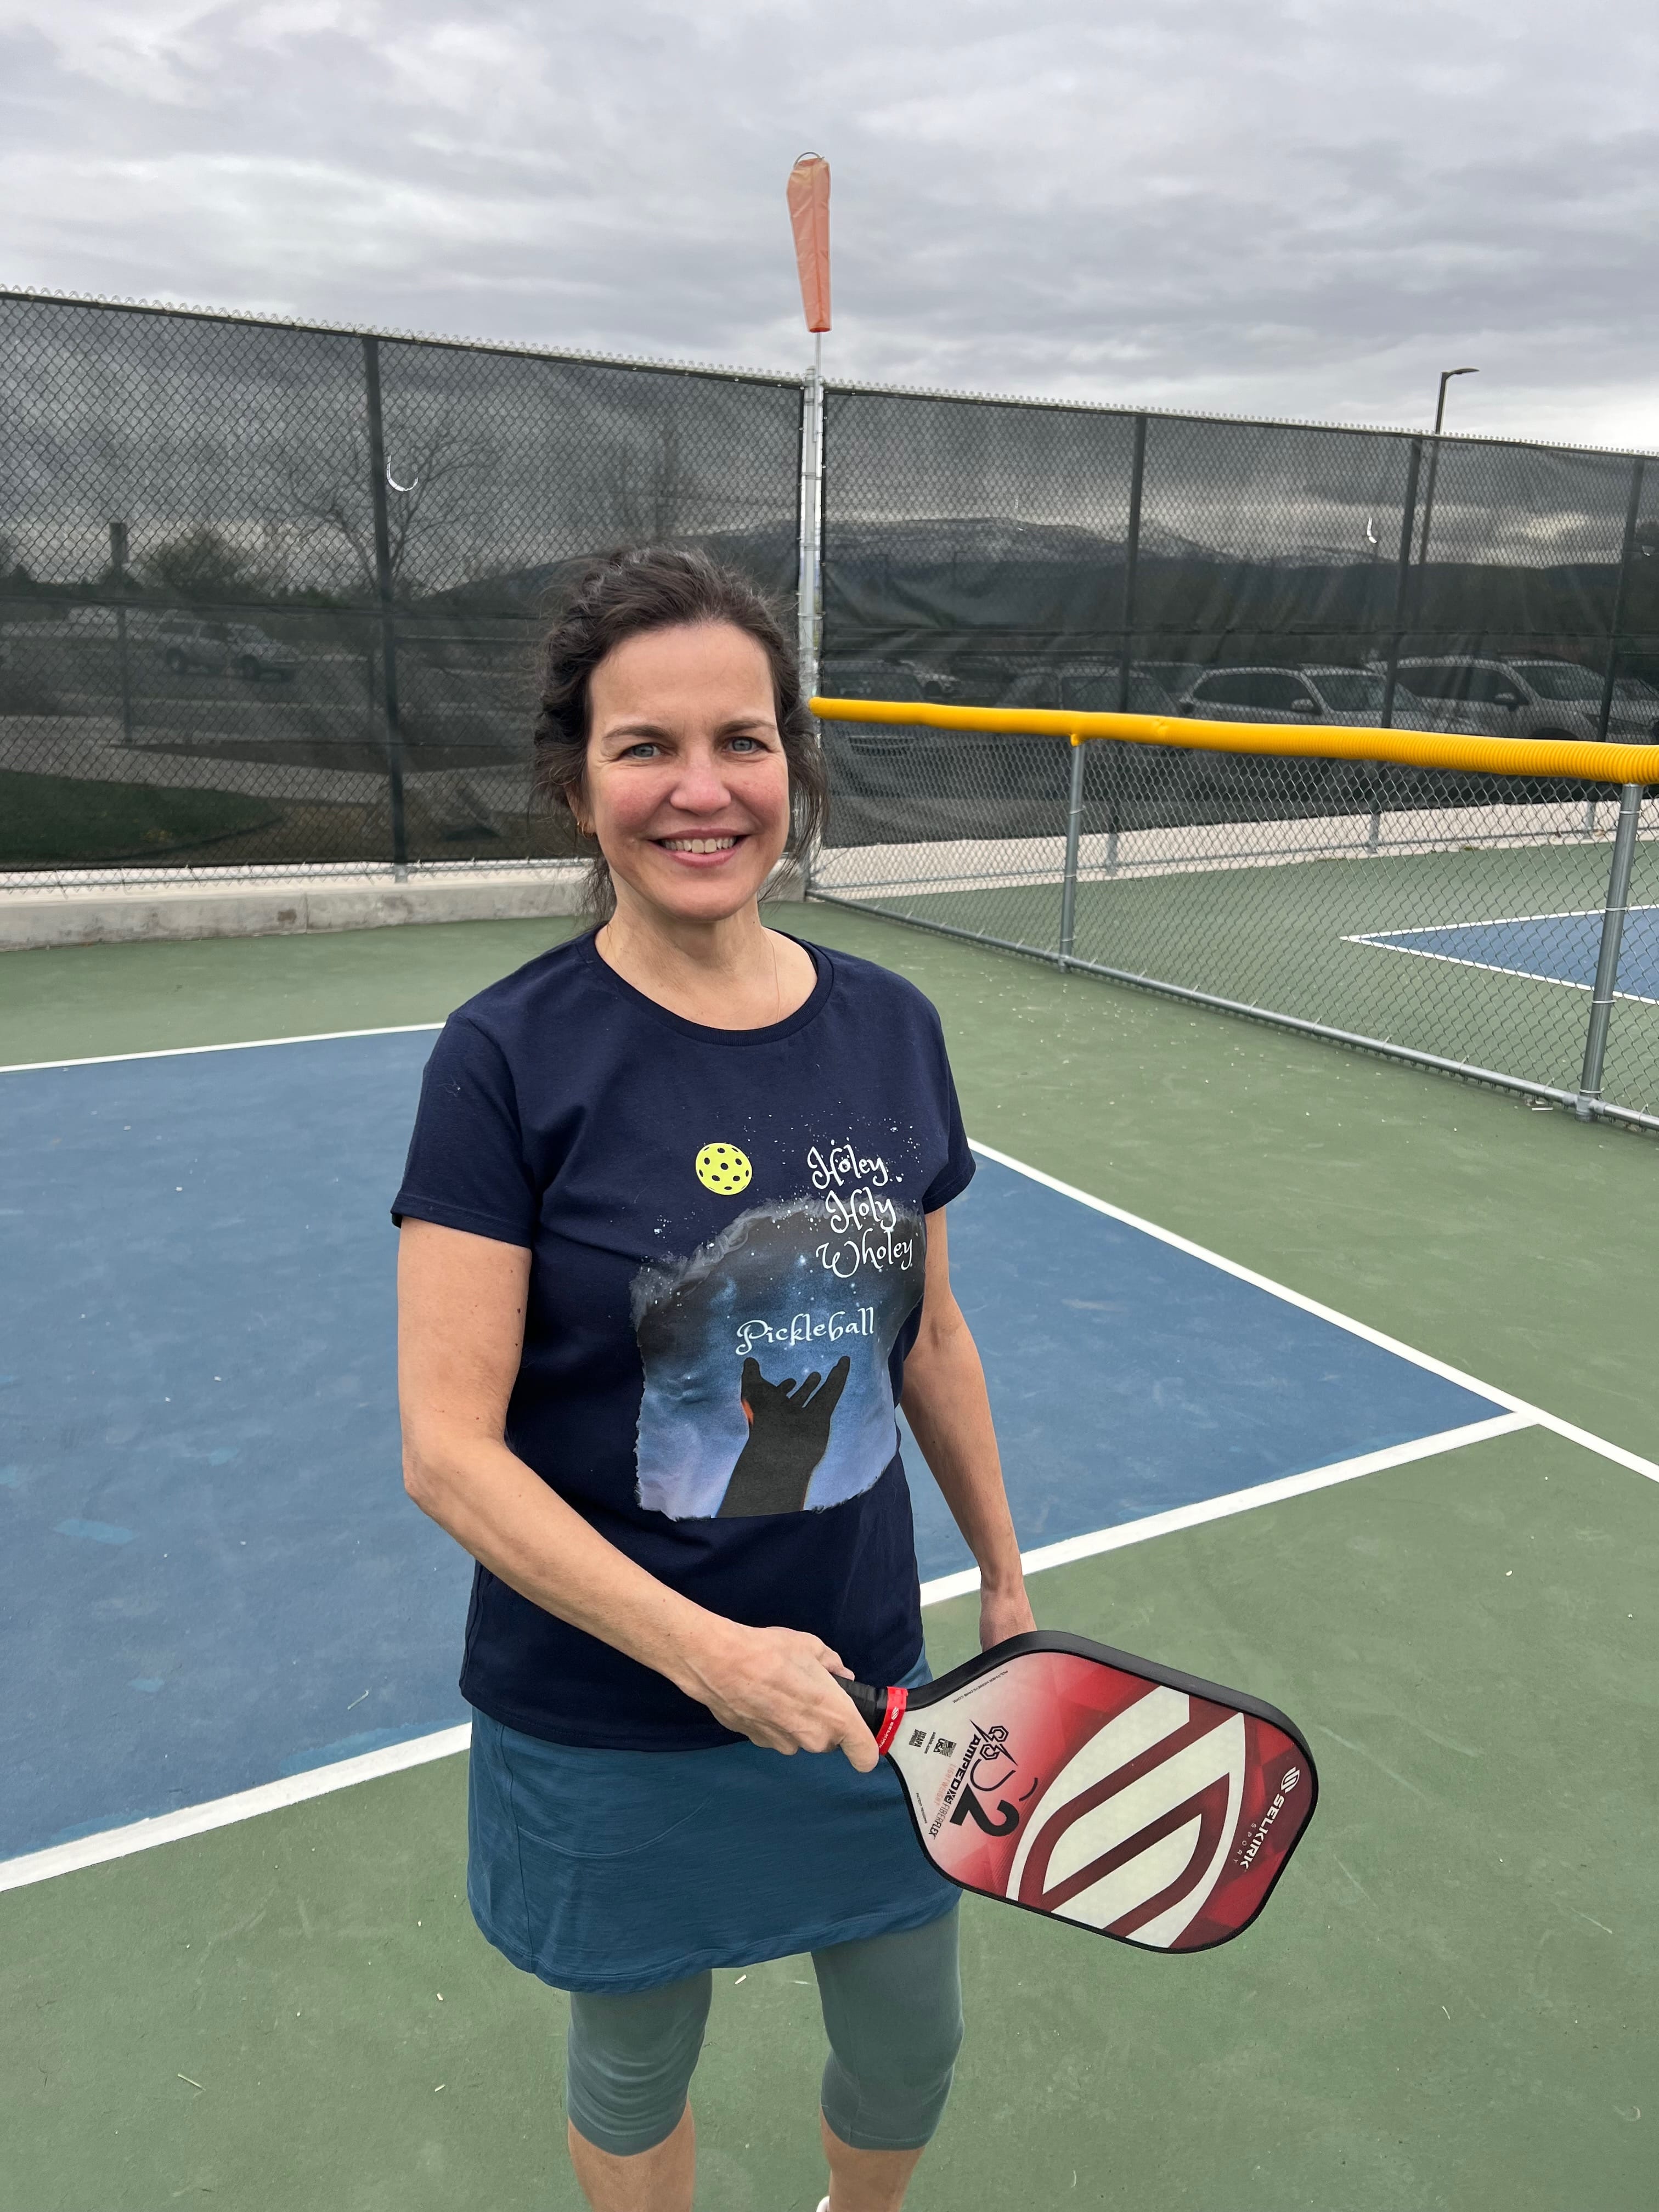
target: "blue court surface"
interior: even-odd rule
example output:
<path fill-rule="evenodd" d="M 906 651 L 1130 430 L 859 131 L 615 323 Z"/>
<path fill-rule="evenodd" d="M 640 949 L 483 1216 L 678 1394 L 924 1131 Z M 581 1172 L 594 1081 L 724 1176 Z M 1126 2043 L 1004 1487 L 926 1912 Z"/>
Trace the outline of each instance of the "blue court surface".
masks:
<path fill-rule="evenodd" d="M 1516 917 L 1473 923 L 1419 927 L 1356 936 L 1347 940 L 1588 990 L 1594 987 L 1602 925 L 1602 911 L 1597 910 Z M 1628 908 L 1622 938 L 1617 996 L 1659 1005 L 1659 906 L 1645 905 Z"/>
<path fill-rule="evenodd" d="M 133 1059 L 0 1074 L 9 1320 L 0 1364 L 0 1650 L 7 1686 L 0 1858 L 224 1795 L 465 1720 L 455 1685 L 470 1565 L 402 1494 L 394 1399 L 393 1231 L 387 1218 L 431 1032 L 419 1030 Z M 985 1358 L 1022 1546 L 1042 1546 L 1462 1428 L 1507 1410 L 1489 1398 L 996 1158 L 982 1158 L 976 1182 L 951 1211 L 953 1274 Z M 950 1575 L 969 1557 L 924 1470 L 913 1469 L 922 1576 Z"/>

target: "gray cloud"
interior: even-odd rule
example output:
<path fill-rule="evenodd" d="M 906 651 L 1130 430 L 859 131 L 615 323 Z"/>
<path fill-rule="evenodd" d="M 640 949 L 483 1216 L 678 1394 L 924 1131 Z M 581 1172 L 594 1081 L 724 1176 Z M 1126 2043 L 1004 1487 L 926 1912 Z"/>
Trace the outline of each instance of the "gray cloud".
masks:
<path fill-rule="evenodd" d="M 304 0 L 258 8 L 175 0 L 0 0 L 0 188 L 9 214 L 2 273 L 9 281 L 601 349 L 794 367 L 806 356 L 781 194 L 788 162 L 809 144 L 832 158 L 836 325 L 826 358 L 843 375 L 1361 421 L 1423 421 L 1440 367 L 1479 362 L 1454 401 L 1459 427 L 1621 443 L 1659 444 L 1658 313 L 1649 265 L 1659 210 L 1659 34 L 1623 0 L 1476 0 L 1362 9 L 1341 0 L 1167 0 L 1130 15 L 1056 0 L 1028 20 L 981 0 L 635 0 L 632 5 Z"/>

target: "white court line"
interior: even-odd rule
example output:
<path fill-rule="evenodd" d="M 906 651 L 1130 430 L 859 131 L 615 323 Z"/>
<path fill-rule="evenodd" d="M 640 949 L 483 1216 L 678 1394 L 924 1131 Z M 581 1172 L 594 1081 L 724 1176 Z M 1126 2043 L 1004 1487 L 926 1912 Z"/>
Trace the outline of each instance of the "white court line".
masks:
<path fill-rule="evenodd" d="M 1344 942 L 1389 943 L 1400 937 L 1452 933 L 1459 930 L 1520 926 L 1526 923 L 1551 919 L 1601 919 L 1604 910 L 1601 908 L 1588 909 L 1563 909 L 1528 915 L 1492 917 L 1475 921 L 1423 925 L 1347 938 Z M 1654 904 L 1631 904 L 1626 908 L 1626 915 L 1659 911 Z"/>
<path fill-rule="evenodd" d="M 467 1750 L 471 1741 L 471 1724 L 465 1723 L 233 1794 L 119 1827 L 93 1833 L 0 1863 L 0 1892 L 29 1885 L 213 1830 Z"/>
<path fill-rule="evenodd" d="M 1139 1231 L 1508 1409 L 1506 1414 L 1423 1439 L 1034 1550 L 1022 1556 L 1028 1573 L 1102 1553 L 1529 1426 L 1537 1425 L 1656 1482 L 1659 1466 L 1173 1232 L 1039 1170 L 991 1146 L 975 1142 L 974 1152 Z M 459 1752 L 470 1743 L 470 1727 L 463 1725 L 240 1793 L 0 1863 L 0 1893 L 112 1860 Z M 923 1604 L 933 1604 L 977 1588 L 976 1569 L 924 1583 Z M 269 1045 L 378 1034 L 398 1034 L 440 1024 L 410 1024 L 396 1030 L 329 1033 L 315 1037 L 254 1041 Z M 180 1048 L 180 1051 L 234 1049 L 237 1047 Z M 171 1054 L 105 1055 L 109 1060 Z M 86 1062 L 24 1064 L 45 1066 L 100 1064 Z"/>
<path fill-rule="evenodd" d="M 31 1885 L 205 1832 L 469 1750 L 471 1726 L 464 1723 L 223 1797 L 72 1840 L 0 1863 L 0 1892 Z M 1509 1412 L 1489 1419 L 1032 1550 L 1021 1555 L 1028 1575 L 1312 1492 L 1537 1425 L 1527 1415 Z M 979 1570 L 972 1568 L 923 1583 L 920 1590 L 924 1608 L 971 1592 L 979 1587 Z"/>
<path fill-rule="evenodd" d="M 1382 936 L 1350 937 L 1342 940 L 1375 949 L 1394 950 L 1410 956 L 1431 959 L 1492 973 L 1588 993 L 1594 990 L 1594 984 L 1579 982 L 1569 977 L 1547 975 L 1494 962 L 1482 961 L 1415 945 L 1400 944 Z M 1633 991 L 1616 989 L 1613 997 L 1633 1003 L 1656 1005 L 1659 1000 Z"/>
<path fill-rule="evenodd" d="M 1091 1533 L 1063 1540 L 1021 1553 L 1023 1570 L 1029 1575 L 1270 1504 L 1540 1425 L 1528 1413 L 1510 1412 L 1480 1421 Z M 925 1607 L 970 1593 L 979 1588 L 979 1570 L 972 1567 L 921 1584 L 922 1602 Z"/>
<path fill-rule="evenodd" d="M 1113 1219 L 1121 1222 L 1425 1370 L 1485 1397 L 1589 1450 L 1658 1483 L 1658 1464 L 1564 1419 L 1493 1384 L 1489 1383 L 1177 1234 L 1056 1178 L 989 1146 L 974 1140 L 973 1152 Z"/>
<path fill-rule="evenodd" d="M 1587 909 L 1522 916 L 1504 917 L 1483 921 L 1419 926 L 1401 930 L 1346 935 L 1342 941 L 1376 949 L 1392 950 L 1444 963 L 1585 992 L 1593 991 L 1594 984 L 1525 969 L 1498 961 L 1486 961 L 1401 942 L 1401 939 L 1427 934 L 1452 935 L 1461 931 L 1513 927 L 1527 922 L 1552 919 L 1595 919 L 1602 909 Z M 1630 990 L 1616 990 L 1613 996 L 1634 1003 L 1659 1005 L 1655 998 Z M 1630 905 L 1626 915 L 1659 912 L 1654 905 Z"/>
<path fill-rule="evenodd" d="M 0 1074 L 52 1070 L 203 1054 L 214 1054 L 273 1047 L 438 1030 L 445 1025 L 440 1021 L 283 1036 L 270 1037 L 53 1060 L 0 1065 Z"/>

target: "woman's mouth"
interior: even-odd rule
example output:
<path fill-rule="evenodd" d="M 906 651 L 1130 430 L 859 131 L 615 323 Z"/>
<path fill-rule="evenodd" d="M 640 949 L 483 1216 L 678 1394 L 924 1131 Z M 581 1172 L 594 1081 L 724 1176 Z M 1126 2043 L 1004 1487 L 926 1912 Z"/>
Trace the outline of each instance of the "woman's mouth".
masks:
<path fill-rule="evenodd" d="M 662 849 L 672 853 L 695 855 L 715 855 L 733 850 L 741 840 L 736 832 L 714 836 L 670 837 L 655 841 Z"/>

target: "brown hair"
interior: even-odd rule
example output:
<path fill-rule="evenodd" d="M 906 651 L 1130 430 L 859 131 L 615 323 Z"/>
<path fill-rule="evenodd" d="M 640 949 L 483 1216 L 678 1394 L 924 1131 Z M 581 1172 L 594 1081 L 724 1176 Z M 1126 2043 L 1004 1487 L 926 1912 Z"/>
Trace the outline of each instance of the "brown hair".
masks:
<path fill-rule="evenodd" d="M 708 623 L 729 623 L 760 645 L 771 668 L 776 720 L 787 766 L 792 804 L 788 852 L 798 853 L 822 831 L 827 805 L 827 781 L 821 747 L 803 693 L 795 652 L 774 607 L 745 577 L 696 550 L 652 546 L 610 555 L 587 569 L 542 643 L 539 663 L 538 703 L 533 729 L 538 793 L 543 803 L 568 808 L 583 846 L 592 851 L 586 902 L 601 921 L 614 910 L 615 895 L 608 865 L 592 836 L 582 835 L 578 801 L 586 772 L 591 721 L 590 685 L 593 672 L 610 653 L 629 638 L 654 630 Z"/>

